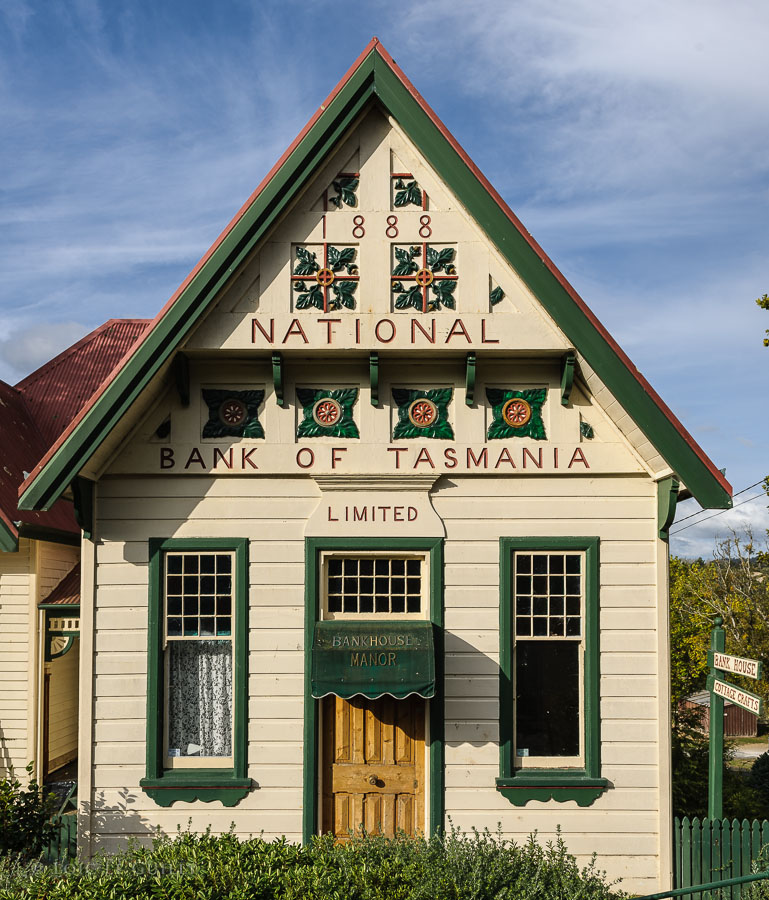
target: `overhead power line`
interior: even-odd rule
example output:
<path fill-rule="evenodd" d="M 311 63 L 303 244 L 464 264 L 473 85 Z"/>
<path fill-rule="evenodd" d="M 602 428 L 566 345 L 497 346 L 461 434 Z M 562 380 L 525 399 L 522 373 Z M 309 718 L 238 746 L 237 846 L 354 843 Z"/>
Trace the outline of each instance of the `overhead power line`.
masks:
<path fill-rule="evenodd" d="M 763 483 L 764 479 L 762 478 L 761 480 L 733 494 L 734 498 L 757 486 Z M 701 509 L 677 521 L 676 524 L 680 524 L 685 521 L 706 511 L 705 509 Z"/>
<path fill-rule="evenodd" d="M 685 526 L 675 531 L 671 531 L 670 534 L 672 536 L 689 528 L 700 524 L 714 517 L 730 511 L 729 509 L 725 509 L 717 511 L 710 516 Z M 731 507 L 731 509 L 735 509 L 742 505 L 751 502 L 756 499 L 765 498 L 766 494 L 763 493 L 747 499 Z"/>

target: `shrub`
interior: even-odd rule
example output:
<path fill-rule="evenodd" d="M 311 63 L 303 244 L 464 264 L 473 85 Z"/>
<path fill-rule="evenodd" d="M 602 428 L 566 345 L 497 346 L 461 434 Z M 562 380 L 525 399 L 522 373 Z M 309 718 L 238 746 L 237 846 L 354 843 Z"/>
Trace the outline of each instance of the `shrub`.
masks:
<path fill-rule="evenodd" d="M 0 780 L 0 856 L 13 854 L 28 858 L 38 855 L 48 844 L 56 829 L 50 820 L 54 810 L 55 801 L 51 794 L 45 795 L 42 789 L 32 777 L 33 763 L 27 765 L 28 782 L 25 788 L 11 769 L 7 777 Z"/>
<path fill-rule="evenodd" d="M 593 864 L 580 869 L 560 838 L 541 847 L 533 837 L 522 847 L 485 832 L 466 836 L 456 831 L 427 839 L 402 836 L 392 839 L 362 834 L 341 845 L 327 835 L 302 848 L 283 839 L 269 842 L 259 839 L 240 842 L 234 835 L 188 834 L 157 838 L 150 849 L 134 845 L 118 856 L 99 858 L 87 866 L 72 862 L 64 868 L 0 864 L 0 899 L 51 900 L 94 900 L 104 898 L 142 900 L 334 900 L 534 900 L 609 900 L 617 897 Z"/>
<path fill-rule="evenodd" d="M 765 810 L 769 810 L 769 752 L 765 752 L 756 758 L 751 768 L 748 780 L 749 785 L 757 793 Z"/>

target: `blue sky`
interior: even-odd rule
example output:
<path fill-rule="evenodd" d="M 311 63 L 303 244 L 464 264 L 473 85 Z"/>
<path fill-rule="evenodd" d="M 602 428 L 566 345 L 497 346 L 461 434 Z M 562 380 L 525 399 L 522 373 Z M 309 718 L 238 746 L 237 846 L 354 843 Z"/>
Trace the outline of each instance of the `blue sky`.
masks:
<path fill-rule="evenodd" d="M 155 314 L 375 33 L 434 109 L 638 366 L 739 491 L 769 473 L 768 352 L 760 343 L 769 318 L 753 301 L 769 289 L 769 56 L 769 6 L 762 0 L 646 0 L 552 0 L 548 4 L 515 0 L 424 0 L 420 3 L 334 0 L 247 0 L 130 2 L 5 0 L 0 8 L 0 268 L 0 378 L 13 382 L 109 317 L 149 317 Z M 766 500 L 758 499 L 696 526 L 697 516 L 673 528 L 672 549 L 683 555 L 709 555 L 716 535 L 751 525 L 762 539 L 769 524 Z M 691 500 L 679 507 L 679 520 L 699 508 Z M 760 494 L 755 488 L 736 498 L 736 503 Z"/>

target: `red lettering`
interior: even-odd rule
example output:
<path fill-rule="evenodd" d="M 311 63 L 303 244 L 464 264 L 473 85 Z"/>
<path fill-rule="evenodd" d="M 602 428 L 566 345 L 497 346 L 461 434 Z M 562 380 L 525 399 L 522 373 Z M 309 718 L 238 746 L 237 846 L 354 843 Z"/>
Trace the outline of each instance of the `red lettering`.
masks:
<path fill-rule="evenodd" d="M 270 328 L 269 333 L 264 329 L 259 321 L 255 317 L 252 321 L 252 343 L 256 343 L 257 328 L 269 343 L 274 343 L 274 318 L 270 318 Z"/>
<path fill-rule="evenodd" d="M 415 343 L 416 328 L 420 330 L 430 343 L 434 344 L 436 339 L 436 323 L 434 317 L 431 321 L 431 330 L 429 334 L 417 319 L 411 319 L 411 344 Z"/>
<path fill-rule="evenodd" d="M 375 335 L 378 341 L 382 343 L 389 343 L 394 339 L 396 332 L 396 326 L 390 319 L 383 319 L 378 321 L 375 327 Z M 380 333 L 380 326 L 385 323 L 390 326 L 391 332 L 389 338 L 383 338 Z"/>
<path fill-rule="evenodd" d="M 391 507 L 383 506 L 378 506 L 380 507 L 376 507 L 382 512 L 382 521 L 385 522 L 387 521 L 387 512 L 390 508 Z"/>
<path fill-rule="evenodd" d="M 329 505 L 328 510 L 328 521 L 331 522 L 335 522 L 340 520 L 336 517 L 332 517 L 331 512 L 331 508 Z"/>
<path fill-rule="evenodd" d="M 314 465 L 315 459 L 313 451 L 310 448 L 304 447 L 297 452 L 296 458 L 296 462 L 298 466 L 304 469 L 310 468 Z M 304 454 L 309 454 L 309 461 L 305 463 L 301 460 Z"/>
<path fill-rule="evenodd" d="M 392 452 L 396 454 L 396 461 L 395 468 L 398 469 L 400 468 L 400 454 L 406 452 L 408 448 L 394 447 L 388 447 L 386 452 Z"/>
<path fill-rule="evenodd" d="M 284 345 L 291 336 L 301 336 L 305 344 L 310 343 L 301 325 L 297 319 L 293 319 L 282 341 Z"/>
<path fill-rule="evenodd" d="M 412 468 L 416 469 L 418 465 L 422 462 L 427 462 L 434 470 L 435 466 L 426 448 L 422 448 L 419 453 L 415 462 Z"/>
<path fill-rule="evenodd" d="M 477 459 L 471 448 L 468 447 L 466 457 L 466 464 L 468 468 L 473 464 L 477 467 L 482 464 L 484 468 L 488 468 L 488 452 L 487 447 L 483 449 Z"/>
<path fill-rule="evenodd" d="M 341 323 L 342 319 L 317 319 L 318 323 L 325 323 L 327 328 L 327 344 L 332 344 L 333 340 L 333 324 Z"/>
<path fill-rule="evenodd" d="M 461 319 L 456 319 L 453 324 L 446 338 L 445 343 L 448 343 L 453 337 L 462 335 L 466 339 L 468 343 L 472 343 L 471 339 Z"/>
<path fill-rule="evenodd" d="M 341 461 L 341 456 L 337 456 L 338 453 L 348 452 L 347 451 L 348 448 L 344 447 L 341 448 L 337 447 L 332 447 L 331 452 L 331 463 L 332 469 L 336 469 L 336 463 Z"/>
<path fill-rule="evenodd" d="M 360 319 L 355 318 L 355 340 L 356 344 L 360 344 L 361 340 L 361 328 Z"/>
<path fill-rule="evenodd" d="M 529 449 L 524 447 L 523 450 L 523 468 L 527 468 L 526 467 L 527 454 L 531 460 L 537 468 L 542 468 L 543 461 L 542 460 L 542 447 L 538 448 L 538 459 L 535 458 Z"/>
<path fill-rule="evenodd" d="M 574 452 L 568 466 L 569 470 L 575 462 L 579 462 L 583 463 L 586 468 L 590 468 L 589 464 L 582 451 L 579 447 Z"/>
<path fill-rule="evenodd" d="M 195 463 L 200 465 L 202 469 L 206 468 L 205 464 L 199 449 L 194 447 L 191 452 L 187 461 L 184 466 L 185 470 L 189 468 L 191 464 Z"/>
<path fill-rule="evenodd" d="M 163 469 L 173 468 L 175 466 L 174 451 L 171 447 L 160 447 L 160 468 Z"/>
<path fill-rule="evenodd" d="M 249 450 L 244 449 L 243 447 L 242 452 L 241 468 L 245 469 L 247 463 L 252 469 L 258 469 L 258 467 L 251 459 L 252 454 L 256 452 L 257 448 L 252 448 Z"/>
<path fill-rule="evenodd" d="M 415 521 L 418 516 L 418 511 L 416 508 L 409 506 L 407 510 L 408 521 Z"/>
<path fill-rule="evenodd" d="M 481 343 L 488 344 L 494 344 L 499 343 L 499 339 L 495 339 L 487 338 L 486 333 L 486 320 L 485 318 L 481 320 Z"/>
<path fill-rule="evenodd" d="M 353 521 L 367 521 L 367 508 L 363 507 L 360 513 L 357 507 L 353 507 Z"/>
<path fill-rule="evenodd" d="M 215 469 L 220 459 L 227 469 L 232 469 L 233 463 L 233 450 L 231 447 L 227 452 L 228 456 L 223 452 L 217 448 L 214 448 L 213 455 L 213 466 Z"/>
<path fill-rule="evenodd" d="M 455 468 L 457 466 L 458 462 L 456 454 L 456 450 L 452 447 L 449 447 L 444 450 L 445 466 L 446 468 L 451 469 Z"/>
<path fill-rule="evenodd" d="M 404 507 L 400 506 L 393 507 L 393 517 L 394 521 L 398 522 L 403 521 L 403 511 Z"/>
<path fill-rule="evenodd" d="M 554 446 L 553 451 L 554 468 L 558 469 L 559 465 L 558 452 L 558 448 Z"/>
<path fill-rule="evenodd" d="M 510 464 L 513 469 L 517 468 L 509 452 L 508 448 L 504 447 L 501 451 L 497 460 L 494 468 L 498 469 L 503 462 Z"/>

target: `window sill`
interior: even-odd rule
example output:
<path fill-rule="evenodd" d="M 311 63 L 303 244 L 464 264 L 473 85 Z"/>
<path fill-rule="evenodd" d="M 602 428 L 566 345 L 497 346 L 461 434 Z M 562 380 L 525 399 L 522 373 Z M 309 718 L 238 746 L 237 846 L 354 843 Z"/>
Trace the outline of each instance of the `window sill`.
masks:
<path fill-rule="evenodd" d="M 516 806 L 525 806 L 530 800 L 564 802 L 573 800 L 581 807 L 588 807 L 610 786 L 607 779 L 588 776 L 584 769 L 570 770 L 529 769 L 520 771 L 513 777 L 496 778 L 496 788 L 511 803 Z"/>
<path fill-rule="evenodd" d="M 144 778 L 139 781 L 141 789 L 160 806 L 169 808 L 175 801 L 188 802 L 200 801 L 205 802 L 219 801 L 227 808 L 236 805 L 252 788 L 252 779 L 236 777 L 232 771 L 220 769 L 180 769 L 168 771 L 158 778 Z"/>

